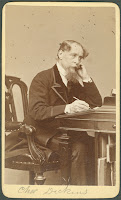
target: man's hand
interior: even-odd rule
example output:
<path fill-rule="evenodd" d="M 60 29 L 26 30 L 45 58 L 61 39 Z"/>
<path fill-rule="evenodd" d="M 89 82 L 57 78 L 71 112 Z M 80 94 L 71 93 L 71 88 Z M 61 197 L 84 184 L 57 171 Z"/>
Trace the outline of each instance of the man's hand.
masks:
<path fill-rule="evenodd" d="M 80 100 L 75 100 L 73 103 L 66 105 L 65 109 L 65 113 L 75 113 L 87 110 L 89 109 L 89 104 L 84 101 Z"/>
<path fill-rule="evenodd" d="M 86 82 L 90 81 L 91 78 L 90 77 L 88 74 L 84 65 L 80 65 L 82 66 L 78 69 L 77 70 L 78 75 L 82 80 L 82 81 Z"/>

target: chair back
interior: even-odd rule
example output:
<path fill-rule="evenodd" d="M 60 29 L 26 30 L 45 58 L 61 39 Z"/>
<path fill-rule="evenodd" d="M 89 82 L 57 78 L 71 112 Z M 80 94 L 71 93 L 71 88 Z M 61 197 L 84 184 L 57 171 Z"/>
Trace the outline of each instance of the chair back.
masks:
<path fill-rule="evenodd" d="M 8 122 L 17 122 L 19 117 L 18 118 L 19 113 L 21 113 L 20 107 L 22 107 L 23 113 L 23 117 L 24 119 L 28 112 L 28 100 L 27 93 L 28 89 L 26 84 L 18 78 L 17 77 L 9 76 L 6 75 L 5 78 L 6 91 L 5 92 L 5 121 Z M 20 96 L 17 102 L 16 101 L 16 97 L 18 93 L 19 90 Z M 17 93 L 15 93 L 15 89 L 17 85 Z M 18 105 L 19 109 L 18 111 L 17 107 Z M 20 112 L 16 112 L 19 111 L 20 109 Z"/>

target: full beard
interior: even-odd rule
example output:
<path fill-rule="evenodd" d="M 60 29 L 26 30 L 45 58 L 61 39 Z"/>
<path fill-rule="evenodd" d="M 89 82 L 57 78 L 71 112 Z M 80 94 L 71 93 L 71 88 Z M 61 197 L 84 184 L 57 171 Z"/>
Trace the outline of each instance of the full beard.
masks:
<path fill-rule="evenodd" d="M 75 72 L 75 68 L 70 68 L 72 67 L 66 69 L 66 76 L 67 80 L 73 82 L 73 83 L 77 83 L 78 81 L 78 75 L 76 71 Z"/>

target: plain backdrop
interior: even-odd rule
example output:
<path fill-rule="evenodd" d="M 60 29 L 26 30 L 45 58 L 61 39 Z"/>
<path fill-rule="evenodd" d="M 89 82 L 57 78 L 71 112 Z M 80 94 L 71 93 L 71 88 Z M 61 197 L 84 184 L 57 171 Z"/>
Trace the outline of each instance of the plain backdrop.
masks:
<path fill-rule="evenodd" d="M 49 6 L 45 7 L 39 6 L 14 6 L 7 4 L 5 10 L 5 73 L 8 75 L 20 77 L 26 83 L 29 88 L 31 82 L 34 76 L 39 72 L 45 69 L 50 68 L 56 63 L 56 59 L 57 51 L 61 42 L 68 39 L 77 41 L 81 43 L 89 52 L 89 56 L 83 62 L 85 65 L 89 74 L 93 79 L 97 86 L 103 98 L 110 95 L 111 89 L 116 87 L 116 53 L 115 42 L 116 38 L 115 23 L 115 8 L 111 7 L 60 7 L 62 6 L 57 7 Z M 6 170 L 6 183 L 22 183 L 28 184 L 28 177 L 27 173 L 20 172 L 16 172 L 12 170 Z M 13 180 L 13 174 L 15 178 Z"/>

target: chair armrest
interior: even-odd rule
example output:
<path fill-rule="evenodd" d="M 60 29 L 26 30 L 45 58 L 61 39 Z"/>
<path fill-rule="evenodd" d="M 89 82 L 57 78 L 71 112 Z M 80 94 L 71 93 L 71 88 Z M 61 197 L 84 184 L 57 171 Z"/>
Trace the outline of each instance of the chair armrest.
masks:
<path fill-rule="evenodd" d="M 5 130 L 8 131 L 14 131 L 12 130 L 16 131 L 14 130 L 19 130 L 21 126 L 23 123 L 21 122 L 5 122 Z"/>
<path fill-rule="evenodd" d="M 27 137 L 28 145 L 29 150 L 31 155 L 33 159 L 36 164 L 41 164 L 42 166 L 45 162 L 46 160 L 46 157 L 44 151 L 41 150 L 37 148 L 37 147 L 34 141 L 34 137 L 36 130 L 33 126 L 24 124 L 22 125 L 21 126 L 19 130 L 20 130 L 20 131 L 25 133 Z"/>
<path fill-rule="evenodd" d="M 28 144 L 28 148 L 32 158 L 35 164 L 40 165 L 41 163 L 41 167 L 45 162 L 46 158 L 46 156 L 43 150 L 37 148 L 37 147 L 34 141 L 34 138 L 36 130 L 33 126 L 24 124 L 23 122 L 6 122 L 5 125 L 5 129 L 6 133 L 8 131 L 16 131 L 20 133 L 24 133 L 26 135 Z"/>

